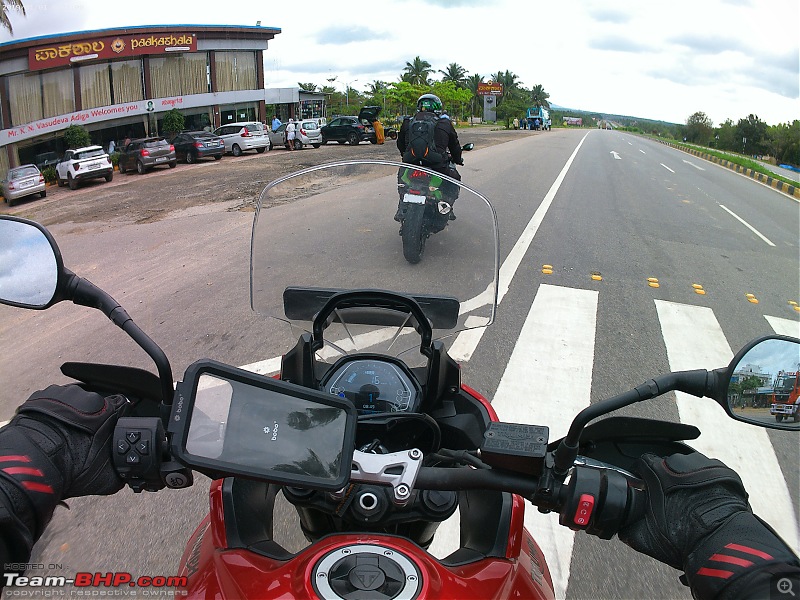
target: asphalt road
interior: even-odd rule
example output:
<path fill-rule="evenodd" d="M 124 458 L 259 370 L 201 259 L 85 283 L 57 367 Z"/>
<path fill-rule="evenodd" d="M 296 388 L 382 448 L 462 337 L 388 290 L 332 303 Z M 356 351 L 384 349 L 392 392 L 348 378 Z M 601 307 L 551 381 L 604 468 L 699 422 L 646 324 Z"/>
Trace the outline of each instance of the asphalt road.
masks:
<path fill-rule="evenodd" d="M 495 324 L 486 331 L 463 364 L 463 381 L 491 398 L 502 418 L 551 425 L 551 440 L 580 407 L 628 389 L 655 375 L 678 369 L 720 367 L 750 338 L 774 332 L 773 322 L 800 332 L 799 320 L 789 301 L 798 301 L 798 203 L 770 189 L 656 143 L 617 132 L 556 130 L 531 137 L 510 132 L 510 142 L 472 152 L 461 170 L 464 182 L 486 194 L 495 203 L 501 232 L 501 282 L 507 282 Z M 127 220 L 55 224 L 51 228 L 62 249 L 66 265 L 112 294 L 169 355 L 177 378 L 192 361 L 203 356 L 240 366 L 276 356 L 288 337 L 248 310 L 248 247 L 252 217 L 235 198 L 159 216 L 158 220 L 134 225 Z M 206 480 L 189 490 L 73 500 L 70 511 L 60 509 L 35 551 L 34 561 L 62 566 L 52 573 L 123 570 L 145 575 L 174 575 L 185 543 L 207 508 Z M 63 303 L 43 313 L 0 307 L 0 348 L 4 348 L 0 417 L 6 420 L 29 391 L 59 380 L 58 367 L 65 360 L 112 362 L 149 368 L 148 359 L 98 312 Z M 704 431 L 697 446 L 722 458 L 741 472 L 758 511 L 797 543 L 798 444 L 793 434 L 746 428 L 762 435 L 744 433 L 712 405 L 709 413 L 687 411 L 684 398 L 672 396 L 637 407 L 631 414 L 692 422 Z M 673 571 L 617 543 L 540 527 L 533 532 L 544 548 L 560 589 L 570 598 L 690 598 Z M 676 335 L 666 315 L 696 312 L 703 324 Z M 291 512 L 282 511 L 275 525 L 289 546 L 301 542 L 291 531 Z M 567 348 L 563 364 L 549 362 L 542 350 L 552 340 Z M 721 336 L 723 341 L 695 360 L 685 353 Z M 784 494 L 789 512 L 770 509 Z M 170 197 L 169 175 L 160 178 L 164 197 Z M 763 488 L 764 478 L 777 485 L 777 490 Z M 703 285 L 706 295 L 696 294 L 693 284 Z M 544 263 L 554 266 L 551 274 L 541 273 Z M 660 281 L 657 289 L 647 284 L 653 276 Z M 750 303 L 744 294 L 754 294 L 760 303 Z M 453 349 L 463 353 L 463 342 L 456 340 Z M 520 253 L 518 266 L 512 268 L 517 247 Z M 458 222 L 445 233 L 456 235 Z M 303 260 L 295 268 L 303 275 Z"/>

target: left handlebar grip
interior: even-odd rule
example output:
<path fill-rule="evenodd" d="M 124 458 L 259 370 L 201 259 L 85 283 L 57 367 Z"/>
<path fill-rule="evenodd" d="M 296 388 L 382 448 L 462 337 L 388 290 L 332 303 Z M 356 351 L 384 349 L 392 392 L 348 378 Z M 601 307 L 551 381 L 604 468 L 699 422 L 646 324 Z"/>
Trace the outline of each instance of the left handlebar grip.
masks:
<path fill-rule="evenodd" d="M 646 490 L 642 481 L 610 469 L 599 469 L 591 467 L 576 467 L 571 476 L 569 484 L 562 489 L 559 523 L 574 530 L 583 530 L 602 539 L 610 539 L 622 528 L 643 517 L 645 513 L 646 503 Z"/>
<path fill-rule="evenodd" d="M 158 491 L 165 487 L 176 488 L 188 487 L 193 483 L 191 471 L 176 463 L 169 461 L 167 439 L 162 420 L 157 417 L 121 417 L 114 428 L 112 459 L 114 467 L 122 480 L 137 493 L 144 491 Z"/>

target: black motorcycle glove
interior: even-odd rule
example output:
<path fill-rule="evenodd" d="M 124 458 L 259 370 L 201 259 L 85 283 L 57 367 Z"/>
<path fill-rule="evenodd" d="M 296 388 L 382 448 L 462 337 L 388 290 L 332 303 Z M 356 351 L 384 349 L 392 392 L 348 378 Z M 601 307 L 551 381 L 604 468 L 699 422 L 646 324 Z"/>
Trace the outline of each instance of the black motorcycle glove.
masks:
<path fill-rule="evenodd" d="M 112 466 L 112 436 L 118 418 L 126 413 L 130 403 L 122 396 L 105 397 L 85 390 L 76 385 L 60 386 L 54 385 L 35 393 L 17 410 L 17 414 L 6 427 L 0 429 L 0 534 L 7 546 L 20 556 L 9 557 L 23 561 L 51 518 L 57 504 L 67 498 L 90 495 L 108 495 L 120 490 L 124 484 Z"/>
<path fill-rule="evenodd" d="M 644 518 L 619 532 L 619 538 L 634 549 L 682 571 L 696 598 L 740 597 L 742 593 L 749 593 L 755 581 L 766 586 L 775 567 L 797 564 L 797 559 L 785 543 L 766 525 L 754 515 L 747 500 L 748 496 L 739 476 L 720 461 L 696 452 L 688 455 L 677 454 L 664 458 L 649 454 L 643 455 L 637 463 L 638 474 L 646 483 L 648 494 L 648 512 Z"/>

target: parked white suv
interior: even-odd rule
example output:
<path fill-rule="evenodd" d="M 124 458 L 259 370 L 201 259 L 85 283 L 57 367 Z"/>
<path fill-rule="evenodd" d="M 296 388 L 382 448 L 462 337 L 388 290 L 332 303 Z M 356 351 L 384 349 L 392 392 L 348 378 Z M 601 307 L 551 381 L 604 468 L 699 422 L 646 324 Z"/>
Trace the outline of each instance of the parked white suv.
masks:
<path fill-rule="evenodd" d="M 56 165 L 57 183 L 61 187 L 67 184 L 73 190 L 77 189 L 79 181 L 103 177 L 109 183 L 113 178 L 113 166 L 107 153 L 99 146 L 90 146 L 82 148 L 67 150 L 64 156 Z"/>
<path fill-rule="evenodd" d="M 235 156 L 240 156 L 243 151 L 256 149 L 256 152 L 261 153 L 271 148 L 271 142 L 263 125 L 259 122 L 240 122 L 221 126 L 212 133 L 219 136 L 224 140 L 226 154 L 231 153 Z"/>

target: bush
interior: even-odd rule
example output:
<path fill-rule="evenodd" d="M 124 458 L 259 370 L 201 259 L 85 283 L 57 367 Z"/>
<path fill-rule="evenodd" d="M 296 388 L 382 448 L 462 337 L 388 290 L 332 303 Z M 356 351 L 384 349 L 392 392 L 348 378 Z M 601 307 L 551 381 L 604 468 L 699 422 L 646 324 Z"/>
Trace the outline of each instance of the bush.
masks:
<path fill-rule="evenodd" d="M 57 176 L 56 170 L 54 166 L 51 166 L 46 168 L 41 172 L 44 178 L 47 183 L 55 183 Z"/>
<path fill-rule="evenodd" d="M 169 138 L 173 137 L 178 133 L 184 129 L 185 123 L 185 119 L 181 111 L 176 108 L 174 108 L 167 112 L 164 117 L 162 123 L 162 128 L 167 136 Z"/>
<path fill-rule="evenodd" d="M 114 167 L 118 166 L 119 160 L 119 156 L 120 156 L 119 152 L 114 152 L 109 155 L 109 158 L 111 162 Z"/>
<path fill-rule="evenodd" d="M 71 125 L 65 130 L 64 139 L 67 144 L 68 148 L 72 149 L 79 148 L 91 145 L 91 137 L 86 128 L 80 125 Z"/>

